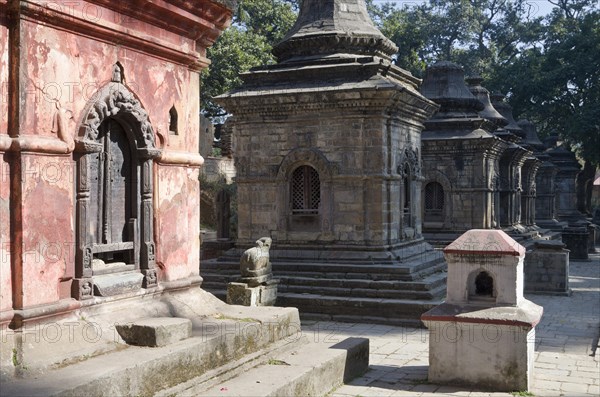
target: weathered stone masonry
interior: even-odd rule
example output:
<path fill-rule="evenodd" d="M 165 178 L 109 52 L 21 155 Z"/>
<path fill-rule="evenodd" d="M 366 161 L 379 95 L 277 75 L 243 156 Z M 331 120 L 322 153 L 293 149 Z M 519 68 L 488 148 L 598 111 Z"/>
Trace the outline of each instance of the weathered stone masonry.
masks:
<path fill-rule="evenodd" d="M 408 282 L 429 276 L 443 267 L 440 256 L 423 240 L 420 214 L 422 170 L 420 147 L 423 123 L 438 107 L 418 92 L 419 80 L 393 64 L 391 57 L 398 49 L 372 25 L 363 0 L 303 1 L 297 22 L 281 43 L 273 49 L 279 64 L 256 69 L 243 75 L 244 86 L 217 98 L 233 116 L 228 122 L 233 132 L 237 170 L 238 230 L 237 250 L 217 264 L 204 263 L 203 268 L 221 272 L 235 265 L 235 257 L 259 236 L 270 236 L 273 240 L 271 251 L 274 275 L 282 280 L 279 297 L 281 304 L 297 306 L 306 313 L 320 313 L 326 316 L 351 315 L 364 322 L 368 315 L 399 319 L 403 316 L 416 320 L 424 302 L 439 296 L 438 274 L 434 285 L 424 278 L 422 292 L 415 292 L 416 285 L 402 285 L 401 280 Z M 425 301 L 416 302 L 409 310 L 400 308 L 402 302 L 393 300 L 409 296 L 423 296 Z M 343 283 L 356 286 L 354 304 L 346 298 L 351 289 L 338 288 Z M 394 308 L 386 310 L 377 297 L 386 294 Z M 328 294 L 327 298 L 296 294 L 300 290 Z M 310 280 L 316 271 L 321 273 L 322 289 Z M 378 277 L 385 278 L 377 288 L 368 283 Z"/>

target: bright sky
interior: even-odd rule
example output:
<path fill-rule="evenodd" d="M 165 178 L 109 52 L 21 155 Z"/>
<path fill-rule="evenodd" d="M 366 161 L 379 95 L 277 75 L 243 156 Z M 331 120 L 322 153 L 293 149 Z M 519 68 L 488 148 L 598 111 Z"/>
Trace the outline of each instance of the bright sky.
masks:
<path fill-rule="evenodd" d="M 554 6 L 549 1 L 545 0 L 526 0 L 530 5 L 532 9 L 532 16 L 544 16 L 550 13 Z M 384 3 L 388 2 L 395 3 L 399 6 L 406 4 L 421 4 L 427 0 L 374 0 L 375 3 Z"/>

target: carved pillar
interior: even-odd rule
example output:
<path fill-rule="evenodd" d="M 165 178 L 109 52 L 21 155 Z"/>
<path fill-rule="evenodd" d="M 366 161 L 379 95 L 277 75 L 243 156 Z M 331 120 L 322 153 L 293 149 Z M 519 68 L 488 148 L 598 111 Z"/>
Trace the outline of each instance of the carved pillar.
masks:
<path fill-rule="evenodd" d="M 155 258 L 155 248 L 153 236 L 153 204 L 152 200 L 153 188 L 153 180 L 152 171 L 153 163 L 152 158 L 144 158 L 142 165 L 142 173 L 141 178 L 142 182 L 141 191 L 141 253 L 140 268 L 144 278 L 142 286 L 145 288 L 152 288 L 157 286 L 157 280 Z"/>
<path fill-rule="evenodd" d="M 94 216 L 89 213 L 90 201 L 90 188 L 89 167 L 98 164 L 91 159 L 95 151 L 79 154 L 80 157 L 77 162 L 77 177 L 76 214 L 77 223 L 76 224 L 77 231 L 76 236 L 77 241 L 76 256 L 75 277 L 72 284 L 72 296 L 79 300 L 90 299 L 93 295 L 92 264 L 92 245 L 90 233 L 87 229 L 89 216 Z M 88 147 L 88 149 L 93 149 L 93 147 Z"/>

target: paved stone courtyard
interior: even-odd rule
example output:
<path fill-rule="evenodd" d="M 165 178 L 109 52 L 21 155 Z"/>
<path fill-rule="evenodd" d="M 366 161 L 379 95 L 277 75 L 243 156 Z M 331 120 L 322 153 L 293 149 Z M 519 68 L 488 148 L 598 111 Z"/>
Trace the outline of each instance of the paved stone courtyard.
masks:
<path fill-rule="evenodd" d="M 444 396 L 495 397 L 520 395 L 580 397 L 600 395 L 600 352 L 596 351 L 600 329 L 600 254 L 592 254 L 588 262 L 570 261 L 570 283 L 574 293 L 569 297 L 538 295 L 526 295 L 528 299 L 544 307 L 544 314 L 541 322 L 536 328 L 535 370 L 532 394 L 493 393 L 464 387 L 452 387 L 427 383 L 428 357 L 428 330 L 383 325 L 322 322 L 312 322 L 303 324 L 303 333 L 325 344 L 333 344 L 351 336 L 370 337 L 370 370 L 363 376 L 335 390 L 329 397 L 363 396 Z"/>

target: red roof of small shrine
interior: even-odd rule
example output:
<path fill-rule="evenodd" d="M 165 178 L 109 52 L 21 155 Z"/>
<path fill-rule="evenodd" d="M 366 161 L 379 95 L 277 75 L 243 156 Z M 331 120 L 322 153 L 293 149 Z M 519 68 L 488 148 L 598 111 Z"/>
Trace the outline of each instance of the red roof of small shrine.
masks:
<path fill-rule="evenodd" d="M 497 230 L 474 229 L 466 232 L 444 249 L 444 253 L 465 254 L 499 255 L 524 256 L 526 249 L 504 232 L 505 231 Z"/>

